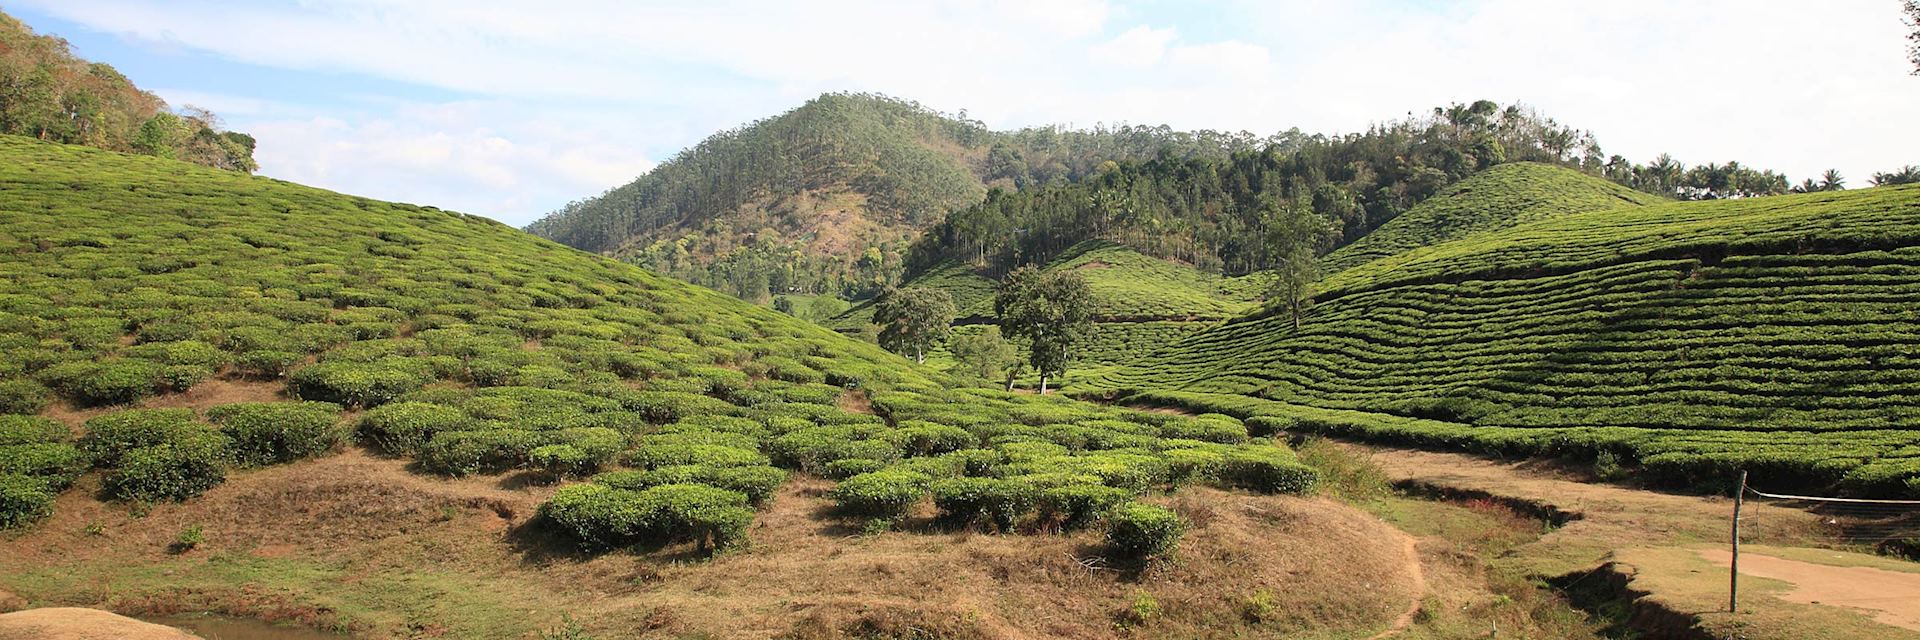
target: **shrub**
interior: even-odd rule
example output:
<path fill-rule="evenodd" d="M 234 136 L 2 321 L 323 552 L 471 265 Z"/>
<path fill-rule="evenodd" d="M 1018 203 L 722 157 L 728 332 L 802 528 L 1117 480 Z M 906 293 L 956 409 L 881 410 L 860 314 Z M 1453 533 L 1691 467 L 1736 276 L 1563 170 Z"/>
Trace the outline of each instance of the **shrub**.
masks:
<path fill-rule="evenodd" d="M 16 415 L 0 415 L 0 445 L 14 445 L 65 441 L 72 437 L 69 428 L 64 424 L 53 419 L 36 416 Z"/>
<path fill-rule="evenodd" d="M 877 471 L 887 467 L 887 463 L 876 460 L 864 458 L 845 458 L 827 463 L 820 471 L 821 475 L 830 479 L 841 480 L 857 475 Z"/>
<path fill-rule="evenodd" d="M 571 445 L 558 444 L 540 446 L 531 450 L 528 455 L 530 466 L 554 477 L 568 477 L 591 471 L 587 455 L 579 449 Z"/>
<path fill-rule="evenodd" d="M 440 404 L 407 401 L 382 405 L 366 412 L 360 424 L 360 433 L 389 454 L 417 455 L 437 432 L 463 430 L 471 426 L 472 420 L 466 413 L 456 408 Z"/>
<path fill-rule="evenodd" d="M 593 482 L 621 489 L 638 490 L 669 484 L 703 484 L 741 493 L 753 504 L 765 504 L 787 479 L 787 472 L 770 466 L 714 467 L 699 465 L 681 465 L 664 467 L 648 471 L 628 470 L 603 473 L 592 477 Z"/>
<path fill-rule="evenodd" d="M 662 543 L 685 540 L 698 542 L 704 549 L 710 540 L 715 548 L 726 549 L 744 542 L 747 526 L 751 523 L 752 513 L 743 494 L 718 488 L 691 484 L 660 485 L 637 491 L 616 488 L 601 484 L 579 484 L 560 489 L 541 508 L 541 514 L 589 548 L 617 548 L 643 542 Z"/>
<path fill-rule="evenodd" d="M 39 383 L 29 379 L 0 380 L 0 414 L 36 414 L 45 408 L 51 398 L 51 391 Z"/>
<path fill-rule="evenodd" d="M 195 365 L 166 365 L 161 368 L 154 379 L 156 387 L 171 392 L 183 392 L 212 376 L 213 371 L 208 368 Z"/>
<path fill-rule="evenodd" d="M 330 402 L 346 406 L 371 407 L 386 403 L 425 384 L 426 380 L 415 372 L 381 363 L 324 362 L 296 370 L 290 378 L 289 389 L 300 399 Z"/>
<path fill-rule="evenodd" d="M 546 443 L 545 433 L 511 429 L 490 429 L 469 431 L 444 431 L 436 433 L 422 449 L 418 460 L 422 467 L 430 471 L 448 475 L 461 476 L 484 472 L 499 472 L 526 464 L 531 450 Z"/>
<path fill-rule="evenodd" d="M 878 425 L 838 425 L 800 429 L 775 438 L 767 447 L 782 464 L 810 471 L 821 471 L 832 461 L 850 458 L 864 458 L 883 461 L 895 460 L 901 456 L 898 447 L 890 442 L 873 438 L 886 432 L 885 428 Z"/>
<path fill-rule="evenodd" d="M 247 375 L 260 378 L 280 378 L 305 358 L 302 354 L 276 350 L 256 350 L 243 353 L 235 358 L 235 364 Z"/>
<path fill-rule="evenodd" d="M 0 445 L 0 475 L 18 475 L 38 478 L 51 490 L 62 490 L 91 466 L 87 456 L 74 446 L 58 442 L 39 442 L 13 445 Z"/>
<path fill-rule="evenodd" d="M 931 488 L 934 503 L 944 519 L 954 524 L 987 524 L 999 531 L 1011 531 L 1019 519 L 1034 507 L 1037 496 L 1034 488 L 1018 481 L 994 478 L 961 477 L 944 479 L 932 483 Z"/>
<path fill-rule="evenodd" d="M 129 450 L 120 458 L 118 468 L 106 477 L 104 485 L 109 495 L 119 499 L 146 502 L 165 500 L 182 500 L 199 494 L 221 483 L 229 460 L 229 443 L 225 437 L 215 431 L 180 436 L 163 443 Z"/>
<path fill-rule="evenodd" d="M 604 427 L 575 427 L 561 430 L 558 435 L 558 443 L 575 449 L 581 453 L 583 466 L 578 471 L 588 473 L 596 471 L 610 462 L 625 447 L 627 440 L 619 431 Z"/>
<path fill-rule="evenodd" d="M 51 515 L 55 494 L 41 481 L 31 476 L 0 474 L 0 530 L 12 529 L 30 524 Z"/>
<path fill-rule="evenodd" d="M 216 406 L 207 411 L 209 420 L 222 427 L 222 431 L 233 441 L 233 455 L 236 463 L 248 466 L 259 466 L 293 461 L 319 455 L 331 450 L 342 442 L 344 435 L 339 422 L 340 407 L 336 404 L 317 402 L 293 403 L 241 403 Z"/>
<path fill-rule="evenodd" d="M 81 404 L 92 406 L 123 404 L 139 400 L 152 394 L 163 368 L 160 364 L 142 360 L 123 360 L 106 361 L 87 367 L 83 373 L 66 382 L 61 390 Z"/>
<path fill-rule="evenodd" d="M 1068 530 L 1076 529 L 1089 525 L 1117 506 L 1127 502 L 1135 496 L 1134 492 L 1120 488 L 1088 483 L 1073 483 L 1044 489 L 1040 491 L 1038 503 L 1042 518 Z"/>
<path fill-rule="evenodd" d="M 898 429 L 890 435 L 890 439 L 901 444 L 908 455 L 935 455 L 974 447 L 979 443 L 974 435 L 962 428 L 923 421 L 907 421 L 902 423 Z"/>
<path fill-rule="evenodd" d="M 1238 420 L 1221 414 L 1204 414 L 1193 418 L 1171 421 L 1162 427 L 1161 436 L 1167 438 L 1186 439 L 1227 444 L 1236 444 L 1244 442 L 1248 439 L 1248 428 Z"/>
<path fill-rule="evenodd" d="M 1297 461 L 1291 453 L 1276 447 L 1251 446 L 1234 449 L 1224 454 L 1219 467 L 1219 481 L 1226 486 L 1268 493 L 1282 493 L 1299 494 L 1313 490 L 1319 474 L 1312 468 Z"/>
<path fill-rule="evenodd" d="M 1123 557 L 1138 559 L 1151 559 L 1171 556 L 1177 549 L 1178 542 L 1188 528 L 1188 523 L 1176 513 L 1163 507 L 1133 501 L 1119 507 L 1109 514 L 1106 540 L 1110 548 Z"/>
<path fill-rule="evenodd" d="M 718 467 L 741 466 L 763 466 L 769 464 L 768 458 L 756 451 L 729 446 L 697 444 L 644 444 L 627 455 L 626 463 L 631 466 L 650 469 L 666 466 L 691 465 L 701 465 Z"/>
<path fill-rule="evenodd" d="M 903 471 L 883 470 L 853 476 L 837 485 L 829 494 L 845 512 L 855 515 L 883 519 L 897 519 L 904 516 L 909 509 L 926 495 L 931 479 L 923 474 Z"/>
<path fill-rule="evenodd" d="M 99 467 L 115 467 L 124 453 L 133 449 L 155 445 L 192 434 L 213 431 L 210 426 L 196 422 L 194 414 L 190 409 L 132 409 L 102 415 L 85 421 L 83 435 L 79 441 L 79 448 Z"/>

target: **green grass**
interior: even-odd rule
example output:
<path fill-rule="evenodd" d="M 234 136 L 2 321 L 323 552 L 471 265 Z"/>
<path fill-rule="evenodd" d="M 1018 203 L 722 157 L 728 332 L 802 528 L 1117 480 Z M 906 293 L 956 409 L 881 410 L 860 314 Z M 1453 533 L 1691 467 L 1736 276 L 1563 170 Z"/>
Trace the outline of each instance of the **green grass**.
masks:
<path fill-rule="evenodd" d="M 1233 485 L 1237 477 L 1171 473 L 1168 452 L 1201 452 L 1230 462 L 1254 455 L 1299 470 L 1284 447 L 1248 437 L 1235 420 L 1236 438 L 1190 439 L 1200 421 L 1050 398 L 976 390 L 867 344 L 763 307 L 549 242 L 481 218 L 424 207 L 382 202 L 167 161 L 0 136 L 0 311 L 0 389 L 30 387 L 5 403 L 8 410 L 34 414 L 49 404 L 124 408 L 213 381 L 266 383 L 287 400 L 316 400 L 336 420 L 343 409 L 367 409 L 358 436 L 449 476 L 540 468 L 547 475 L 580 477 L 624 462 L 727 491 L 742 487 L 731 468 L 806 467 L 852 458 L 933 475 L 1025 476 L 1045 467 L 1082 469 L 1068 483 L 1113 484 L 1138 492 L 1189 481 Z M 82 439 L 82 447 L 126 453 L 92 460 L 103 467 L 133 464 L 175 498 L 188 497 L 221 481 L 211 471 L 233 461 L 233 443 L 255 441 L 217 409 L 113 413 L 88 421 L 126 440 Z M 0 469 L 9 474 L 9 501 L 35 520 L 75 471 L 63 435 L 23 422 L 8 432 L 29 445 L 0 448 Z M 917 444 L 914 420 L 958 429 L 974 462 L 963 471 Z M 876 414 L 848 413 L 837 404 L 851 388 L 868 396 Z M 262 353 L 289 364 L 290 373 L 242 367 Z"/>
<path fill-rule="evenodd" d="M 1654 204 L 1664 199 L 1569 169 L 1531 162 L 1501 164 L 1453 186 L 1324 258 L 1324 272 L 1333 273 L 1412 250 L 1533 221 L 1586 212 Z"/>
<path fill-rule="evenodd" d="M 1328 279 L 1317 305 L 1297 333 L 1284 316 L 1258 314 L 1217 326 L 1090 384 L 1108 390 L 1210 394 L 1208 403 L 1258 399 L 1239 415 L 1274 414 L 1308 429 L 1418 444 L 1508 454 L 1588 457 L 1609 449 L 1654 479 L 1705 489 L 1743 468 L 1755 471 L 1756 485 L 1891 495 L 1912 491 L 1904 480 L 1920 474 L 1920 361 L 1911 350 L 1920 334 L 1920 187 L 1894 187 L 1832 193 L 1661 205 L 1564 215 L 1410 251 L 1351 268 Z"/>

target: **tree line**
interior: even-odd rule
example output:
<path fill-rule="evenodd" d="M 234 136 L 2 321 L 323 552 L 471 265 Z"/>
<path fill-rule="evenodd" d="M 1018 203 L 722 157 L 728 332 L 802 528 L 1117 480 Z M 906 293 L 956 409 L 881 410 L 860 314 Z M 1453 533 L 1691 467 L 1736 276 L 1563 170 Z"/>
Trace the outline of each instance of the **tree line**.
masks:
<path fill-rule="evenodd" d="M 26 24 L 0 12 L 0 133 L 33 137 L 44 140 L 175 159 L 216 168 L 250 173 L 258 168 L 253 158 L 255 140 L 247 134 L 223 130 L 218 118 L 205 110 L 189 107 L 176 112 L 156 95 L 140 89 L 110 65 L 85 61 L 73 55 L 65 39 L 35 34 Z"/>

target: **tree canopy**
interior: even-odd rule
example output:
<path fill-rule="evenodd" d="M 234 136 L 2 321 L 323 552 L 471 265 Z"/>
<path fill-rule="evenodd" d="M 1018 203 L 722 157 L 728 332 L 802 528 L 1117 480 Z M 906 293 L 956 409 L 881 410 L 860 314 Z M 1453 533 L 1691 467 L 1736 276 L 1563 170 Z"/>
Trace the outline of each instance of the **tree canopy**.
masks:
<path fill-rule="evenodd" d="M 1021 267 L 1008 274 L 996 295 L 994 305 L 1000 328 L 1006 335 L 1026 341 L 1028 354 L 1027 363 L 1040 377 L 1040 393 L 1046 393 L 1048 379 L 1064 372 L 1075 356 L 1074 348 L 1085 340 L 1092 327 L 1093 296 L 1089 285 L 1081 275 L 1072 271 L 1047 271 L 1031 267 Z"/>
<path fill-rule="evenodd" d="M 951 296 L 943 290 L 924 288 L 888 288 L 877 298 L 874 313 L 874 323 L 879 325 L 878 342 L 882 347 L 899 354 L 913 356 L 918 363 L 924 363 L 926 352 L 935 345 L 945 340 L 950 331 L 950 325 L 957 312 Z"/>

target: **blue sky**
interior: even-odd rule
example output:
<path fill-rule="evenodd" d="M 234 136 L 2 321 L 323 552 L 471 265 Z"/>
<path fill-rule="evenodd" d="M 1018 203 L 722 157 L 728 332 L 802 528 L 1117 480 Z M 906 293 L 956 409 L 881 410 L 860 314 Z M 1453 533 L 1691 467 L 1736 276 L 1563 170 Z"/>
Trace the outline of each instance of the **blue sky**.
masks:
<path fill-rule="evenodd" d="M 1898 3 L 1888 0 L 1842 0 L 1819 5 L 1780 0 L 1609 1 L 1502 0 L 1305 2 L 1269 1 L 982 0 L 781 2 L 568 0 L 535 4 L 516 0 L 14 0 L 2 6 L 38 31 L 66 37 L 85 58 L 110 63 L 172 104 L 204 106 L 260 139 L 261 174 L 347 192 L 467 211 L 522 225 L 569 201 L 621 184 L 714 131 L 779 113 L 827 90 L 877 91 L 976 117 L 997 128 L 1047 124 L 1144 123 L 1269 133 L 1293 127 L 1327 133 L 1350 131 L 1450 102 L 1482 98 L 1530 104 L 1565 123 L 1594 131 L 1607 151 L 1641 161 L 1666 151 L 1689 163 L 1735 159 L 1804 177 L 1835 166 L 1858 187 L 1872 171 L 1920 162 L 1920 78 L 1907 75 Z"/>

